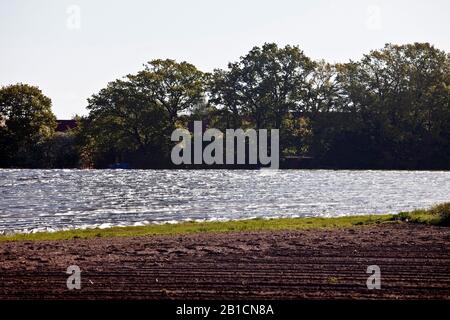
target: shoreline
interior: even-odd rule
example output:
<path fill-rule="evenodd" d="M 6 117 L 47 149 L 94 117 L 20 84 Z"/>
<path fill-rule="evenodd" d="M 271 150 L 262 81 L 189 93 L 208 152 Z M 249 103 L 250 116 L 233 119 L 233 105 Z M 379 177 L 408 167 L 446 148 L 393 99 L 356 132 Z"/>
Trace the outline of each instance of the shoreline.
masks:
<path fill-rule="evenodd" d="M 343 228 L 347 227 L 363 225 L 370 225 L 384 223 L 395 222 L 397 214 L 375 214 L 373 215 L 363 215 L 332 217 L 306 217 L 284 218 L 254 218 L 234 220 L 216 221 L 189 221 L 153 223 L 137 226 L 113 226 L 105 228 L 98 227 L 88 228 L 76 228 L 65 230 L 49 231 L 27 232 L 20 232 L 0 235 L 0 242 L 9 241 L 23 241 L 56 240 L 83 239 L 105 237 L 126 237 L 156 235 L 175 235 L 196 233 L 213 232 L 254 231 L 278 231 Z"/>
<path fill-rule="evenodd" d="M 0 235 L 0 242 L 17 241 L 32 241 L 82 239 L 97 238 L 128 237 L 166 235 L 178 235 L 213 232 L 217 233 L 239 231 L 284 231 L 326 229 L 347 228 L 357 226 L 366 226 L 392 223 L 403 221 L 429 225 L 444 226 L 450 226 L 450 203 L 442 203 L 427 209 L 420 209 L 407 212 L 401 212 L 397 214 L 363 215 L 332 217 L 308 217 L 286 218 L 258 218 L 238 220 L 216 221 L 187 221 L 176 223 L 154 223 L 141 226 L 117 226 L 105 228 L 98 228 L 72 229 L 60 231 L 27 233 L 17 233 L 6 235 Z"/>

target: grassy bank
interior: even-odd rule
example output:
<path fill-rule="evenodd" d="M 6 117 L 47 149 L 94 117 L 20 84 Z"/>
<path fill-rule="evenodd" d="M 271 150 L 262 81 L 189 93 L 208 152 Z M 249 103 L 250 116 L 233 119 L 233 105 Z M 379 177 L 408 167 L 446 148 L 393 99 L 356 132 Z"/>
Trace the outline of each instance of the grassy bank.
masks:
<path fill-rule="evenodd" d="M 398 214 L 395 219 L 414 223 L 418 223 L 431 225 L 450 226 L 450 203 L 444 203 L 434 206 L 429 209 L 422 209 L 416 210 L 409 212 L 402 212 Z"/>
<path fill-rule="evenodd" d="M 176 224 L 165 224 L 130 227 L 116 227 L 104 229 L 86 229 L 82 230 L 78 229 L 55 232 L 42 232 L 30 234 L 18 234 L 6 236 L 0 236 L 0 241 L 39 240 L 62 240 L 80 238 L 140 236 L 151 235 L 172 235 L 205 232 L 257 231 L 264 230 L 293 230 L 335 228 L 345 228 L 355 226 L 370 225 L 400 221 L 415 223 L 421 223 L 435 225 L 450 225 L 450 203 L 446 203 L 431 208 L 427 210 L 417 210 L 410 212 L 404 212 L 397 215 L 376 215 L 354 216 L 331 218 L 291 218 L 269 219 L 258 219 L 234 221 L 222 222 L 187 222 Z"/>

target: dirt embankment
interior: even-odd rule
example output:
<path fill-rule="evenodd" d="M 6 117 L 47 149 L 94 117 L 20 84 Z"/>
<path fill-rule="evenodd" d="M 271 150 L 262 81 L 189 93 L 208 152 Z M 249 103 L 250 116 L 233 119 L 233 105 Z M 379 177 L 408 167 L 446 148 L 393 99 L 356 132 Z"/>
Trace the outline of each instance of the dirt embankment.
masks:
<path fill-rule="evenodd" d="M 393 224 L 367 227 L 356 227 L 351 229 L 231 233 L 129 238 L 100 238 L 84 240 L 0 243 L 0 299 L 85 299 L 162 299 L 296 299 L 349 298 L 370 299 L 375 298 L 398 299 L 450 299 L 450 228 L 443 228 L 409 224 Z M 81 290 L 68 290 L 66 284 L 67 277 L 66 270 L 69 265 L 78 265 L 81 270 Z M 381 290 L 367 290 L 366 281 L 369 276 L 366 272 L 368 265 L 378 265 L 381 270 Z"/>

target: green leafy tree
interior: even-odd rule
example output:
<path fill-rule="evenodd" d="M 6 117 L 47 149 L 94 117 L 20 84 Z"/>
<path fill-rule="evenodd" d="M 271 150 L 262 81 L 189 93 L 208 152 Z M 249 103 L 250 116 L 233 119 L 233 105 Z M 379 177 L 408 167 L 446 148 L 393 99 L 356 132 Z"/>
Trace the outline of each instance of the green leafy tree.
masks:
<path fill-rule="evenodd" d="M 48 138 L 42 146 L 43 156 L 45 163 L 45 167 L 54 168 L 73 168 L 79 166 L 79 152 L 78 147 L 76 130 L 71 130 L 67 132 L 56 132 L 52 137 Z"/>
<path fill-rule="evenodd" d="M 108 86 L 90 98 L 88 107 L 90 111 L 87 131 L 83 135 L 86 145 L 89 146 L 96 163 L 101 167 L 114 162 L 129 160 L 137 162 L 136 166 L 145 166 L 151 163 L 155 164 L 163 154 L 167 154 L 168 139 L 166 135 L 169 124 L 167 111 L 155 101 L 152 94 L 146 91 L 142 91 L 140 86 L 142 73 L 137 76 L 130 76 L 123 80 L 117 80 L 108 84 Z"/>
<path fill-rule="evenodd" d="M 207 75 L 199 70 L 193 65 L 186 62 L 179 63 L 173 60 L 168 59 L 164 60 L 159 59 L 148 62 L 145 66 L 145 70 L 141 71 L 135 76 L 130 77 L 138 86 L 155 103 L 166 110 L 169 118 L 169 122 L 174 126 L 180 114 L 188 111 L 199 104 L 204 103 L 205 95 L 205 88 L 207 79 Z"/>
<path fill-rule="evenodd" d="M 287 113 L 293 110 L 301 110 L 305 105 L 306 96 L 308 89 L 308 78 L 314 69 L 314 63 L 297 47 L 287 46 L 281 49 L 275 44 L 265 44 L 261 47 L 255 47 L 237 62 L 229 65 L 228 74 L 222 75 L 216 73 L 223 83 L 221 91 L 216 89 L 215 93 L 222 97 L 222 103 L 227 104 L 231 111 L 239 109 L 242 115 L 250 119 L 256 128 L 280 128 Z"/>
<path fill-rule="evenodd" d="M 236 64 L 230 64 L 229 66 L 230 70 L 226 71 L 219 69 L 214 70 L 209 82 L 210 102 L 222 110 L 225 118 L 226 128 L 240 128 L 242 125 L 243 116 L 242 107 L 242 100 L 239 95 L 241 86 L 239 82 L 240 72 Z"/>
<path fill-rule="evenodd" d="M 448 140 L 450 107 L 449 90 L 450 64 L 449 55 L 426 43 L 416 43 L 401 46 L 388 44 L 381 50 L 375 50 L 364 56 L 362 60 L 339 66 L 339 81 L 344 89 L 347 103 L 342 105 L 342 110 L 350 111 L 357 116 L 366 133 L 362 135 L 359 144 L 370 146 L 368 152 L 374 155 L 373 160 L 383 167 L 414 167 L 442 165 L 449 161 Z"/>
<path fill-rule="evenodd" d="M 56 119 L 51 110 L 51 102 L 50 98 L 46 97 L 39 88 L 25 84 L 16 84 L 0 88 L 0 137 L 2 158 L 1 163 L 4 166 L 40 166 L 41 157 L 39 147 L 44 141 L 53 135 L 56 125 Z"/>

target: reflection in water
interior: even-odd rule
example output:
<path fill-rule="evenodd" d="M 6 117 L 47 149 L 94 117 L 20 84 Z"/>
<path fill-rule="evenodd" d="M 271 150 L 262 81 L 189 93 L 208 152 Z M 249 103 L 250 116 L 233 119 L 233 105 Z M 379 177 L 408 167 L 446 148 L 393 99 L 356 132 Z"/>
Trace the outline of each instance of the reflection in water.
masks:
<path fill-rule="evenodd" d="M 257 217 L 332 216 L 374 213 L 394 213 L 450 200 L 450 172 L 386 171 L 288 170 L 284 171 L 250 170 L 104 170 L 0 170 L 0 232 L 55 230 L 63 228 L 121 225 L 139 225 L 156 222 L 193 220 L 242 219 Z"/>

